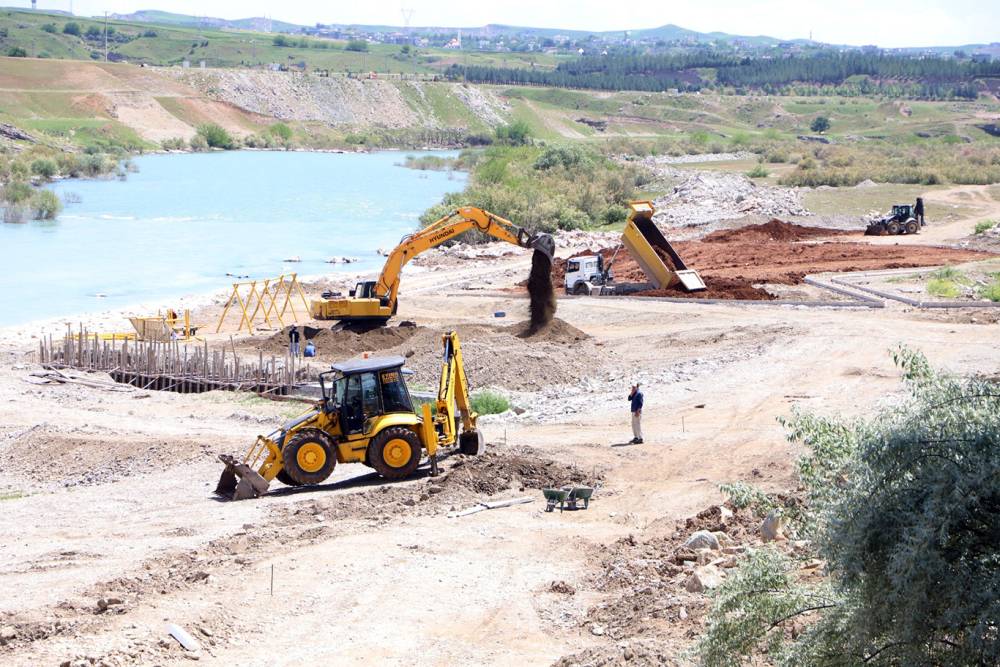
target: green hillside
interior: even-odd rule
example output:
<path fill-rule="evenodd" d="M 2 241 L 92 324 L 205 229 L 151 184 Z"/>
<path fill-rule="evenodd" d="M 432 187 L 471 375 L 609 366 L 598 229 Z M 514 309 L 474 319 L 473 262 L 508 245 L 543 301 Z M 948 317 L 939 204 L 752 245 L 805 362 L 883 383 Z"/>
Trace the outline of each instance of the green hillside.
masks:
<path fill-rule="evenodd" d="M 310 68 L 357 72 L 401 73 L 435 76 L 451 65 L 462 64 L 510 68 L 533 67 L 552 69 L 562 58 L 544 54 L 458 53 L 441 49 L 413 49 L 406 53 L 397 45 L 369 44 L 366 51 L 347 50 L 347 42 L 249 31 L 112 20 L 108 23 L 108 60 L 168 66 L 181 64 L 185 59 L 195 65 L 203 61 L 210 67 L 260 66 L 274 63 L 287 66 L 303 64 Z M 104 60 L 104 20 L 7 9 L 0 11 L 0 54 L 23 53 L 29 57 L 65 59 Z M 185 17 L 161 12 L 144 12 L 139 15 L 167 23 L 180 21 Z M 79 27 L 79 35 L 67 33 L 67 23 Z"/>

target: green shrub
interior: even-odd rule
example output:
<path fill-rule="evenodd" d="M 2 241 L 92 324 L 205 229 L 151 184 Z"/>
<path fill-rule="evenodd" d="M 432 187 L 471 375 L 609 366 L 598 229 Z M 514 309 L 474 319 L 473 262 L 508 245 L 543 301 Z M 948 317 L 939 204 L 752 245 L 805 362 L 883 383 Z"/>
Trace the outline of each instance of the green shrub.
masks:
<path fill-rule="evenodd" d="M 996 605 L 1000 595 L 1000 565 L 996 548 L 1000 519 L 1000 383 L 982 376 L 957 378 L 933 370 L 924 356 L 901 348 L 893 355 L 903 374 L 905 395 L 864 420 L 827 418 L 798 412 L 786 425 L 789 439 L 801 444 L 805 452 L 799 464 L 799 478 L 805 490 L 803 533 L 811 538 L 804 558 L 819 557 L 824 561 L 826 578 L 802 577 L 801 563 L 769 547 L 752 550 L 714 593 L 712 607 L 698 650 L 702 666 L 719 667 L 762 663 L 785 666 L 832 667 L 918 665 L 961 667 L 1000 663 L 1000 637 L 996 632 Z"/>
<path fill-rule="evenodd" d="M 629 211 L 625 206 L 618 204 L 613 204 L 608 206 L 602 216 L 602 220 L 605 225 L 611 225 L 623 223 L 628 218 Z"/>
<path fill-rule="evenodd" d="M 984 287 L 980 291 L 980 297 L 995 302 L 1000 302 L 1000 277 L 992 283 Z"/>
<path fill-rule="evenodd" d="M 33 190 L 29 184 L 19 181 L 11 181 L 5 185 L 0 193 L 0 198 L 7 203 L 15 205 L 21 204 L 26 202 L 32 197 Z"/>
<path fill-rule="evenodd" d="M 812 122 L 810 126 L 811 131 L 818 133 L 822 133 L 828 130 L 831 125 L 830 119 L 824 116 L 817 116 Z"/>
<path fill-rule="evenodd" d="M 161 142 L 161 145 L 164 150 L 185 150 L 188 146 L 188 142 L 181 137 L 176 137 L 174 138 L 166 139 Z"/>
<path fill-rule="evenodd" d="M 293 131 L 287 124 L 280 122 L 272 124 L 268 129 L 268 132 L 282 141 L 287 143 L 293 138 Z"/>
<path fill-rule="evenodd" d="M 43 24 L 41 28 L 45 33 L 53 34 L 57 32 L 57 28 L 55 24 L 51 23 Z"/>
<path fill-rule="evenodd" d="M 360 52 L 367 52 L 369 49 L 369 45 L 367 41 L 363 40 L 350 40 L 345 47 L 345 51 Z"/>
<path fill-rule="evenodd" d="M 551 147 L 546 149 L 536 160 L 533 167 L 538 170 L 545 170 L 560 166 L 565 168 L 569 168 L 579 164 L 585 159 L 585 153 L 578 147 L 573 146 L 569 147 Z"/>
<path fill-rule="evenodd" d="M 975 234 L 982 234 L 996 226 L 998 222 L 991 220 L 984 220 L 977 223 L 975 227 Z"/>
<path fill-rule="evenodd" d="M 14 57 L 23 58 L 27 57 L 28 53 L 24 48 L 20 47 L 10 47 L 7 52 L 7 57 Z"/>
<path fill-rule="evenodd" d="M 513 146 L 519 146 L 527 144 L 531 141 L 531 129 L 527 122 L 523 121 L 515 121 L 515 122 L 496 128 L 495 133 L 496 140 L 500 143 Z"/>
<path fill-rule="evenodd" d="M 189 140 L 189 145 L 190 149 L 195 152 L 200 152 L 207 151 L 209 147 L 208 143 L 205 137 L 200 134 L 197 134 Z"/>
<path fill-rule="evenodd" d="M 58 172 L 58 168 L 55 162 L 50 159 L 41 158 L 34 160 L 31 164 L 31 170 L 32 174 L 39 176 L 47 180 L 51 180 Z"/>
<path fill-rule="evenodd" d="M 236 146 L 236 142 L 229 132 L 217 124 L 210 123 L 199 126 L 197 130 L 198 135 L 204 139 L 208 147 L 228 150 L 232 149 Z"/>
<path fill-rule="evenodd" d="M 758 163 L 755 167 L 746 173 L 746 176 L 750 178 L 765 178 L 770 175 L 768 171 L 762 164 Z"/>
<path fill-rule="evenodd" d="M 49 190 L 42 189 L 35 192 L 31 199 L 30 206 L 35 220 L 51 220 L 56 218 L 62 209 L 62 203 L 56 194 Z"/>
<path fill-rule="evenodd" d="M 926 288 L 928 293 L 934 296 L 945 298 L 955 298 L 961 295 L 960 287 L 952 280 L 939 278 L 933 278 L 928 281 Z"/>
<path fill-rule="evenodd" d="M 766 153 L 765 157 L 765 161 L 772 164 L 783 163 L 788 162 L 789 160 L 788 154 L 782 151 L 773 150 Z"/>
<path fill-rule="evenodd" d="M 79 24 L 75 22 L 69 22 L 64 25 L 62 32 L 65 34 L 79 37 L 81 34 L 81 29 Z"/>
<path fill-rule="evenodd" d="M 509 401 L 502 395 L 498 393 L 490 391 L 481 391 L 474 394 L 471 399 L 472 409 L 480 415 L 500 414 L 509 410 L 510 406 Z"/>

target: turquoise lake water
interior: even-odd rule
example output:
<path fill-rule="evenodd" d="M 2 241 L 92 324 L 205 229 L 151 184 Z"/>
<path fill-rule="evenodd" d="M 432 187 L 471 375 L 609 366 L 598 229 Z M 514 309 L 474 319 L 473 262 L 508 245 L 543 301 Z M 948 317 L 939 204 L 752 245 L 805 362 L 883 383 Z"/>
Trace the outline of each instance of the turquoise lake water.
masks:
<path fill-rule="evenodd" d="M 0 325 L 18 324 L 34 320 L 109 309 L 162 299 L 164 308 L 170 305 L 169 298 L 221 290 L 234 281 L 227 274 L 264 278 L 294 271 L 302 277 L 340 271 L 378 270 L 385 260 L 374 252 L 380 247 L 391 248 L 416 227 L 419 215 L 447 193 L 464 188 L 465 174 L 411 170 L 399 166 L 406 153 L 335 154 L 286 152 L 228 152 L 220 153 L 145 156 L 133 159 L 140 172 L 128 174 L 127 180 L 63 181 L 50 186 L 57 194 L 76 193 L 81 203 L 68 203 L 57 221 L 0 225 L 0 240 L 8 289 L 0 291 Z M 325 263 L 332 256 L 356 257 L 361 263 L 343 266 Z M 283 259 L 300 256 L 300 263 L 283 263 Z"/>

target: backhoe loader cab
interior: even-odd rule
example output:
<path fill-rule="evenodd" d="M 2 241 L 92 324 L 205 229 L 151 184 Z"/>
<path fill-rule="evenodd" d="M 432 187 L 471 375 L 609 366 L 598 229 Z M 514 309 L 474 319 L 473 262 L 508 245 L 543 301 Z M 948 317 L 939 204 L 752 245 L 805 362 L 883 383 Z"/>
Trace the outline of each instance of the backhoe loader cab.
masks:
<path fill-rule="evenodd" d="M 218 457 L 226 465 L 215 492 L 226 498 L 237 500 L 259 496 L 267 491 L 272 480 L 277 479 L 290 487 L 320 484 L 331 475 L 337 463 L 364 463 L 389 480 L 405 479 L 415 472 L 424 454 L 430 459 L 432 475 L 437 471 L 436 455 L 439 448 L 457 445 L 463 454 L 482 454 L 485 441 L 476 426 L 477 414 L 473 412 L 457 334 L 451 332 L 443 336 L 444 355 L 435 415 L 426 403 L 416 412 L 405 380 L 404 357 L 394 356 L 354 359 L 336 364 L 320 375 L 322 397 L 312 409 L 267 436 L 259 436 L 241 462 L 228 454 Z"/>

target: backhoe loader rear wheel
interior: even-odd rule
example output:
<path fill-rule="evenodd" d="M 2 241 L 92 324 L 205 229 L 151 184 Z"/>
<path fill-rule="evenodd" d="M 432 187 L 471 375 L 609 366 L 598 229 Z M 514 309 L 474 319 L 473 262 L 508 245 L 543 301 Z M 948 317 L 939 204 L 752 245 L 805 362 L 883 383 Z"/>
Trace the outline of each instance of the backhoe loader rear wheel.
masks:
<path fill-rule="evenodd" d="M 417 434 L 411 429 L 404 427 L 389 427 L 374 437 L 369 445 L 368 459 L 375 470 L 383 477 L 391 480 L 407 478 L 417 470 L 421 457 L 421 443 Z"/>
<path fill-rule="evenodd" d="M 290 437 L 282 448 L 283 470 L 295 485 L 308 485 L 322 483 L 332 472 L 336 463 L 333 445 L 328 436 L 318 429 L 303 429 Z"/>

